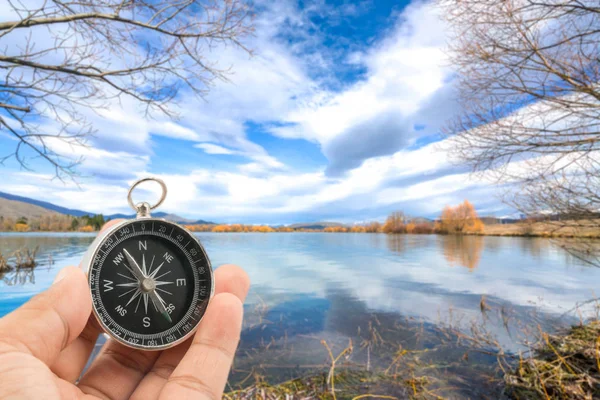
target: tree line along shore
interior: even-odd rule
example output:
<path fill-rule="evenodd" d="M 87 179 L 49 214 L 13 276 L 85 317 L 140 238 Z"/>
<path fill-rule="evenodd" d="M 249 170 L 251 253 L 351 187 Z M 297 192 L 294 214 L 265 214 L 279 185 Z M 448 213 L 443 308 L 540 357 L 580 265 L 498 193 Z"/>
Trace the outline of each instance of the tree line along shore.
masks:
<path fill-rule="evenodd" d="M 351 225 L 312 226 L 308 224 L 302 227 L 237 224 L 183 224 L 191 232 L 208 232 L 225 233 L 248 232 L 260 233 L 283 232 L 367 233 L 404 234 L 455 234 L 497 236 L 569 237 L 600 238 L 600 228 L 590 220 L 588 224 L 580 222 L 570 224 L 563 221 L 557 222 L 541 217 L 529 218 L 513 223 L 497 223 L 485 224 L 478 215 L 473 204 L 466 200 L 458 205 L 445 207 L 437 220 L 433 221 L 421 218 L 411 219 L 400 211 L 392 212 L 383 223 L 376 221 Z M 102 214 L 78 217 L 58 214 L 51 214 L 36 218 L 7 218 L 0 216 L 0 231 L 5 232 L 97 232 L 108 220 Z"/>

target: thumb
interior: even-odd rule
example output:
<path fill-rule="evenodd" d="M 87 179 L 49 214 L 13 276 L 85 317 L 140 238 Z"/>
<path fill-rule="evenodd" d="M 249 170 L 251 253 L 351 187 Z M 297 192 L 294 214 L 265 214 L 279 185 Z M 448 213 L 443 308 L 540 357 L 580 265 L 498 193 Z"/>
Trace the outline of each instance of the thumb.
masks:
<path fill-rule="evenodd" d="M 82 332 L 91 312 L 91 300 L 84 272 L 74 267 L 66 267 L 59 272 L 52 286 L 0 320 L 0 344 L 6 344 L 20 351 L 31 354 L 48 365 L 52 364 L 60 352 L 64 348 Z"/>

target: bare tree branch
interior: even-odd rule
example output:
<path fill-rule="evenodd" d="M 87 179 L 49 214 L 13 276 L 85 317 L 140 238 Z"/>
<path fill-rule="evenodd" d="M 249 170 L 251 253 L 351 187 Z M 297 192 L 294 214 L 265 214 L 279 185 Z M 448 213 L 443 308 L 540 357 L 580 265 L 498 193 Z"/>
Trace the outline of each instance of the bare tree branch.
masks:
<path fill-rule="evenodd" d="M 240 41 L 252 32 L 252 13 L 246 0 L 48 0 L 36 6 L 11 0 L 9 4 L 17 18 L 0 22 L 0 109 L 0 129 L 17 139 L 15 152 L 0 157 L 0 162 L 14 157 L 24 168 L 29 168 L 29 158 L 41 158 L 53 165 L 58 178 L 73 176 L 79 159 L 74 160 L 57 147 L 70 148 L 85 145 L 87 137 L 95 131 L 83 113 L 85 109 L 98 110 L 125 96 L 142 105 L 149 116 L 157 112 L 176 118 L 172 105 L 178 100 L 183 89 L 200 97 L 204 96 L 215 79 L 225 79 L 230 66 L 219 68 L 208 52 L 216 45 L 242 46 Z"/>

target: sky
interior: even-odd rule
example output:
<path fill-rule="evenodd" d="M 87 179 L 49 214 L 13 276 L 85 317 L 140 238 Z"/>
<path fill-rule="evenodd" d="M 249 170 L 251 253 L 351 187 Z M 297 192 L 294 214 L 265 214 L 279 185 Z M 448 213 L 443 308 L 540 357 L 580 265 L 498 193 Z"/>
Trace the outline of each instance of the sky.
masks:
<path fill-rule="evenodd" d="M 299 1 L 256 2 L 255 33 L 243 43 L 254 51 L 252 55 L 234 46 L 218 46 L 208 56 L 224 68 L 232 68 L 227 81 L 216 82 L 204 100 L 180 92 L 176 108 L 181 118 L 173 121 L 161 115 L 149 120 L 135 102 L 128 98 L 96 113 L 86 112 L 97 131 L 85 147 L 56 150 L 84 157 L 76 183 L 53 179 L 51 166 L 36 162 L 32 171 L 23 170 L 13 159 L 0 166 L 0 190 L 94 213 L 128 212 L 126 192 L 134 180 L 151 175 L 164 179 L 169 189 L 166 200 L 159 210 L 187 217 L 227 223 L 276 224 L 315 221 L 361 222 L 384 219 L 390 212 L 400 210 L 411 216 L 437 217 L 445 205 L 457 204 L 468 198 L 482 215 L 506 215 L 512 211 L 500 201 L 498 187 L 470 174 L 468 168 L 450 159 L 445 149 L 449 142 L 441 133 L 442 126 L 461 111 L 454 99 L 454 71 L 447 61 L 447 29 L 436 6 L 426 1 Z M 0 130 L 0 156 L 14 151 L 15 139 Z M 135 199 L 153 202 L 159 189 L 150 185 L 135 193 Z M 0 6 L 0 21 L 14 17 Z"/>

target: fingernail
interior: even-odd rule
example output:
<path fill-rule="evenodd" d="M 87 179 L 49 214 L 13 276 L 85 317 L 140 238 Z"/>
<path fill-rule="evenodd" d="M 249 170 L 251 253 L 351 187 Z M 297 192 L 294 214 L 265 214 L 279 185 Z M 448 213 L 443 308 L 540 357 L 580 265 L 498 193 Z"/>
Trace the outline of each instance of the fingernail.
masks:
<path fill-rule="evenodd" d="M 63 279 L 68 275 L 68 268 L 64 268 L 60 270 L 56 276 L 53 282 L 54 285 Z"/>

